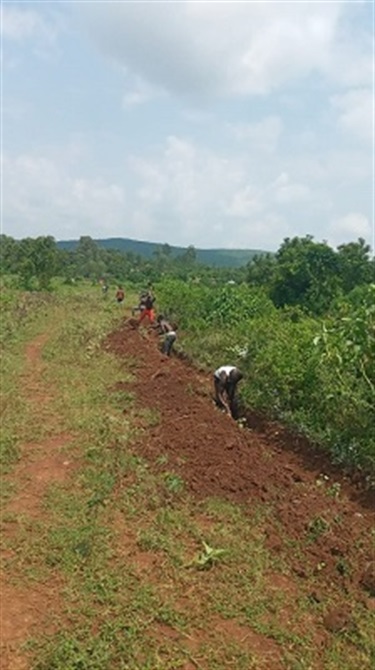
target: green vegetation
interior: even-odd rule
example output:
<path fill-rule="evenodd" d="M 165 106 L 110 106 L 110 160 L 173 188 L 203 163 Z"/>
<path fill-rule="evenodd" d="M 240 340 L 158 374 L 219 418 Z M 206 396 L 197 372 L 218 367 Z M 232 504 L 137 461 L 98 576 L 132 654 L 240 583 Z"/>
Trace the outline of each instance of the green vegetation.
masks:
<path fill-rule="evenodd" d="M 275 255 L 258 255 L 242 268 L 214 268 L 199 264 L 195 247 L 190 247 L 179 255 L 167 243 L 147 252 L 148 258 L 136 254 L 100 246 L 89 237 L 83 237 L 73 246 L 62 249 L 49 237 L 17 241 L 2 235 L 2 269 L 6 286 L 50 291 L 58 285 L 53 275 L 57 273 L 67 285 L 77 286 L 86 278 L 95 283 L 100 279 L 125 284 L 128 292 L 143 287 L 151 280 L 156 286 L 158 308 L 179 324 L 185 351 L 197 362 L 211 369 L 225 360 L 239 364 L 246 376 L 241 389 L 244 404 L 286 422 L 329 449 L 335 461 L 364 469 L 371 473 L 374 467 L 375 445 L 373 436 L 375 375 L 374 292 L 375 264 L 364 240 L 341 245 L 335 252 L 328 244 L 314 241 L 312 237 L 285 239 Z M 41 299 L 27 292 L 14 308 L 15 320 L 6 319 L 0 334 L 5 339 L 30 310 L 30 303 L 48 302 L 45 291 Z M 2 294 L 2 310 L 11 313 L 14 290 Z"/>
<path fill-rule="evenodd" d="M 0 356 L 1 378 L 0 401 L 1 420 L 0 443 L 0 468 L 4 472 L 19 458 L 19 444 L 21 440 L 34 440 L 44 428 L 40 424 L 36 425 L 34 413 L 25 402 L 25 387 L 27 380 L 20 379 L 24 364 L 23 349 L 27 340 L 36 335 L 49 321 L 51 312 L 59 302 L 58 296 L 42 293 L 22 293 L 18 290 L 10 288 L 2 288 L 0 295 Z"/>
<path fill-rule="evenodd" d="M 370 248 L 361 237 L 357 242 L 340 245 L 335 252 L 328 244 L 316 242 L 310 235 L 303 238 L 286 238 L 275 255 L 258 257 L 248 264 L 247 280 L 250 285 L 264 287 L 276 307 L 293 306 L 315 315 L 325 314 L 340 296 L 346 295 L 356 287 L 371 284 L 375 279 L 375 260 L 370 258 Z"/>
<path fill-rule="evenodd" d="M 225 362 L 236 363 L 245 374 L 240 386 L 243 404 L 279 419 L 300 431 L 330 450 L 334 460 L 350 466 L 361 467 L 370 474 L 375 470 L 375 441 L 372 427 L 375 423 L 375 285 L 367 284 L 336 300 L 324 317 L 311 316 L 299 307 L 276 308 L 263 287 L 236 286 L 212 287 L 190 285 L 174 280 L 165 280 L 156 286 L 160 307 L 183 328 L 183 348 L 195 361 L 211 370 Z"/>
<path fill-rule="evenodd" d="M 160 244 L 123 238 L 111 238 L 95 240 L 99 248 L 109 250 L 115 250 L 136 255 L 149 259 L 157 258 L 159 260 L 165 257 L 172 259 L 178 259 L 183 261 L 192 257 L 203 265 L 223 267 L 239 267 L 244 265 L 248 262 L 255 256 L 266 253 L 260 250 L 214 249 L 196 249 L 191 246 L 187 248 L 172 246 L 168 244 Z M 74 240 L 58 242 L 59 249 L 73 250 L 77 247 L 78 241 Z"/>
<path fill-rule="evenodd" d="M 147 243 L 139 243 L 131 245 L 106 245 L 97 243 L 88 236 L 84 236 L 74 243 L 57 243 L 50 237 L 29 238 L 18 241 L 2 234 L 0 238 L 1 256 L 1 272 L 13 276 L 13 282 L 21 288 L 36 290 L 52 289 L 52 276 L 59 275 L 68 283 L 74 283 L 84 278 L 96 282 L 103 277 L 107 282 L 135 284 L 156 280 L 166 274 L 185 279 L 194 277 L 198 274 L 207 281 L 226 280 L 241 280 L 245 278 L 245 266 L 239 267 L 260 252 L 212 251 L 197 251 L 193 246 L 180 250 L 167 245 L 151 245 Z"/>
<path fill-rule="evenodd" d="M 42 237 L 17 241 L 3 234 L 0 238 L 1 258 L 1 273 L 13 276 L 13 282 L 22 288 L 43 290 L 52 288 L 54 275 L 60 275 L 68 284 L 84 278 L 97 282 L 100 278 L 110 282 L 129 283 L 133 285 L 150 281 L 154 282 L 166 276 L 212 286 L 229 282 L 247 282 L 250 286 L 263 288 L 276 307 L 293 306 L 315 315 L 326 313 L 340 296 L 346 295 L 357 287 L 371 283 L 375 277 L 375 260 L 370 258 L 370 249 L 363 239 L 339 246 L 336 252 L 327 244 L 314 241 L 312 237 L 285 239 L 277 253 L 273 255 L 262 252 L 247 252 L 218 250 L 200 251 L 191 246 L 181 252 L 167 244 L 153 246 L 148 243 L 135 243 L 146 245 L 147 250 L 139 254 L 135 245 L 127 245 L 128 240 L 123 240 L 123 246 L 118 239 L 114 249 L 108 239 L 108 245 L 98 244 L 88 236 L 81 237 L 77 242 L 58 243 L 51 237 Z M 217 263 L 210 257 L 210 253 L 236 259 L 235 268 L 228 261 Z"/>

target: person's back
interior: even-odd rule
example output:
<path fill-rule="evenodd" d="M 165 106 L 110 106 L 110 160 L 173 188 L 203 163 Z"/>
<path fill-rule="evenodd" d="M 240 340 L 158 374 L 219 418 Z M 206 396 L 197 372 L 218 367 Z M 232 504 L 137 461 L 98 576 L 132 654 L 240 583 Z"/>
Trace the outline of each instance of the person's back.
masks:
<path fill-rule="evenodd" d="M 218 406 L 225 409 L 230 414 L 233 416 L 236 414 L 236 404 L 235 393 L 238 382 L 244 377 L 237 367 L 230 365 L 224 365 L 215 370 L 214 375 L 215 399 Z"/>
<path fill-rule="evenodd" d="M 157 319 L 158 326 L 162 334 L 165 334 L 174 330 L 172 326 L 163 316 L 159 316 Z"/>
<path fill-rule="evenodd" d="M 233 371 L 236 369 L 235 366 L 229 365 L 224 365 L 215 370 L 214 375 L 215 377 L 220 378 L 226 381 L 231 373 Z"/>
<path fill-rule="evenodd" d="M 139 301 L 139 311 L 142 312 L 146 307 L 147 292 L 143 292 L 140 294 Z"/>
<path fill-rule="evenodd" d="M 144 302 L 146 309 L 151 310 L 155 301 L 155 299 L 151 292 L 148 292 L 144 300 Z"/>
<path fill-rule="evenodd" d="M 164 340 L 162 346 L 162 352 L 168 356 L 170 356 L 175 340 L 176 342 L 177 336 L 176 331 L 178 326 L 172 325 L 166 320 L 164 316 L 159 315 L 157 319 L 157 326 L 159 329 L 160 333 L 165 335 Z"/>

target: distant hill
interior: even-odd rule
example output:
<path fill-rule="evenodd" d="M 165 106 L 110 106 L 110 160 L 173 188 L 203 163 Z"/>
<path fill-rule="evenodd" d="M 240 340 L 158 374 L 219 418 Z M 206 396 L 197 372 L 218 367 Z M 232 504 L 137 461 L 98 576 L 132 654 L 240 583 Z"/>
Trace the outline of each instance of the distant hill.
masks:
<path fill-rule="evenodd" d="M 239 267 L 244 265 L 256 255 L 262 255 L 268 252 L 261 250 L 231 249 L 201 249 L 195 248 L 197 261 L 203 264 L 211 266 L 230 267 Z M 162 248 L 162 244 L 150 242 L 133 240 L 126 238 L 110 238 L 106 239 L 99 239 L 93 240 L 101 247 L 107 249 L 114 249 L 122 251 L 135 253 L 147 258 L 151 258 L 155 251 Z M 62 249 L 72 250 L 76 248 L 78 240 L 57 241 L 57 246 Z M 170 246 L 172 258 L 185 253 L 187 248 L 174 246 Z"/>

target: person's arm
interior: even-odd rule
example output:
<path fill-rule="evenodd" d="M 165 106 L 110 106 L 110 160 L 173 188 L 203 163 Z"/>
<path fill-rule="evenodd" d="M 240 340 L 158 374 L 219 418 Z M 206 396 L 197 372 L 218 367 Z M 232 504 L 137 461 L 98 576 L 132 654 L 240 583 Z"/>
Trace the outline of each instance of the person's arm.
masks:
<path fill-rule="evenodd" d="M 223 391 L 219 391 L 219 398 L 226 411 L 230 416 L 231 414 L 231 412 L 230 407 L 224 395 L 224 391 L 222 390 Z"/>
<path fill-rule="evenodd" d="M 224 372 L 221 372 L 220 379 L 216 379 L 215 384 L 216 394 L 217 400 L 219 405 L 225 408 L 226 412 L 231 415 L 230 407 L 227 400 L 225 396 L 225 384 L 226 378 Z"/>

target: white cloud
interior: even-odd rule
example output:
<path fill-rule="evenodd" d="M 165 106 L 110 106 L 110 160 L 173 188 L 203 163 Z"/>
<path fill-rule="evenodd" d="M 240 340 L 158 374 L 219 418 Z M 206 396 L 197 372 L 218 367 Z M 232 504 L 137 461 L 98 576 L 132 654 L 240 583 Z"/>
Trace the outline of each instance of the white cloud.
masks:
<path fill-rule="evenodd" d="M 286 168 L 298 176 L 305 183 L 314 185 L 319 184 L 331 190 L 339 186 L 348 188 L 366 183 L 372 180 L 373 173 L 371 152 L 366 147 L 360 148 L 352 147 L 351 149 L 335 144 L 324 149 L 312 151 L 308 149 L 293 155 L 284 156 L 284 164 Z"/>
<path fill-rule="evenodd" d="M 36 38 L 45 43 L 53 43 L 56 37 L 57 25 L 55 21 L 47 20 L 36 11 L 28 9 L 7 5 L 2 5 L 2 37 L 18 42 L 23 42 L 32 38 Z"/>
<path fill-rule="evenodd" d="M 213 121 L 214 120 L 214 116 L 212 112 L 194 109 L 184 109 L 181 114 L 182 119 L 187 122 L 191 124 L 199 125 L 203 125 Z"/>
<path fill-rule="evenodd" d="M 258 189 L 253 186 L 248 185 L 235 192 L 227 209 L 226 212 L 229 216 L 239 217 L 248 219 L 252 214 L 260 212 L 264 207 L 262 200 L 261 193 Z"/>
<path fill-rule="evenodd" d="M 74 177 L 70 174 L 68 162 L 61 161 L 64 151 L 59 160 L 33 155 L 21 155 L 16 158 L 4 157 L 3 162 L 3 213 L 9 229 L 6 233 L 16 237 L 21 237 L 50 234 L 54 229 L 56 237 L 65 237 L 57 231 L 64 230 L 66 235 L 79 236 L 86 226 L 90 226 L 91 234 L 103 234 L 107 227 L 119 225 L 123 216 L 125 196 L 123 187 L 112 183 L 106 183 L 100 179 L 90 179 L 83 177 Z"/>
<path fill-rule="evenodd" d="M 178 238 L 182 244 L 196 244 L 200 238 L 202 244 L 208 244 L 212 224 L 221 218 L 225 218 L 224 212 L 227 208 L 234 191 L 244 178 L 242 168 L 237 163 L 186 140 L 175 136 L 169 136 L 161 153 L 154 157 L 133 159 L 130 164 L 137 176 L 142 182 L 142 186 L 137 192 L 138 203 L 141 199 L 143 209 L 154 215 L 154 219 L 159 216 L 159 236 L 164 239 Z"/>
<path fill-rule="evenodd" d="M 334 46 L 331 52 L 331 57 L 327 65 L 327 72 L 330 77 L 344 87 L 352 87 L 371 86 L 373 81 L 374 64 L 373 59 L 373 10 L 372 3 L 365 0 L 357 0 L 357 2 L 346 2 L 342 3 L 341 19 L 336 36 Z"/>
<path fill-rule="evenodd" d="M 286 172 L 268 181 L 263 177 L 258 176 L 252 165 L 252 160 L 257 165 L 257 157 L 253 156 L 247 162 L 242 158 L 212 151 L 179 137 L 170 136 L 163 149 L 157 156 L 132 159 L 130 167 L 142 185 L 136 192 L 136 205 L 137 217 L 141 222 L 143 234 L 150 234 L 150 221 L 157 221 L 158 241 L 168 240 L 183 245 L 193 244 L 197 246 L 260 247 L 274 250 L 283 238 L 291 233 L 292 223 L 285 214 L 285 209 L 311 197 L 310 190 L 303 184 L 293 181 Z"/>
<path fill-rule="evenodd" d="M 229 124 L 229 129 L 236 140 L 242 143 L 246 143 L 246 146 L 253 147 L 271 153 L 275 151 L 283 128 L 282 120 L 276 116 L 269 116 L 256 123 L 246 123 Z"/>
<path fill-rule="evenodd" d="M 361 192 L 352 208 L 351 179 L 346 182 L 336 203 L 337 183 L 334 178 L 340 163 L 355 163 L 356 154 L 341 156 L 331 165 L 324 155 L 320 163 L 329 165 L 321 172 L 310 166 L 310 155 L 288 156 L 288 162 L 277 154 L 266 154 L 253 151 L 239 154 L 230 147 L 225 150 L 209 149 L 203 142 L 172 134 L 152 149 L 141 149 L 112 167 L 111 177 L 104 177 L 109 167 L 93 172 L 93 156 L 84 137 L 77 135 L 61 147 L 53 146 L 38 152 L 5 157 L 3 176 L 3 217 L 7 227 L 6 233 L 18 237 L 52 234 L 59 239 L 87 234 L 93 237 L 121 236 L 182 245 L 261 248 L 275 251 L 285 236 L 312 234 L 319 239 L 326 238 L 328 227 L 332 239 L 337 244 L 362 235 L 368 240 L 369 232 L 366 204 L 362 214 L 340 215 L 346 211 L 361 212 Z"/>
<path fill-rule="evenodd" d="M 44 29 L 43 23 L 37 13 L 33 11 L 12 7 L 8 5 L 2 5 L 2 35 L 5 37 L 16 40 L 22 40 L 31 36 L 40 30 L 41 26 Z"/>
<path fill-rule="evenodd" d="M 293 228 L 285 217 L 275 213 L 267 212 L 261 212 L 251 216 L 237 219 L 233 218 L 231 223 L 225 222 L 223 227 L 224 233 L 229 227 L 230 233 L 225 244 L 226 248 L 253 248 L 271 251 L 276 251 L 282 240 L 286 237 L 291 236 Z"/>
<path fill-rule="evenodd" d="M 356 41 L 356 36 L 347 30 L 343 36 L 341 19 L 356 10 L 339 3 L 257 3 L 215 2 L 125 3 L 86 3 L 78 7 L 83 23 L 92 39 L 104 54 L 153 85 L 182 96 L 202 99 L 218 95 L 232 95 L 265 94 L 286 83 L 318 72 L 342 83 L 342 72 L 350 70 L 350 85 L 360 85 L 371 80 L 371 42 Z M 357 67 L 359 59 L 363 65 Z"/>
<path fill-rule="evenodd" d="M 115 184 L 104 184 L 100 179 L 91 180 L 79 178 L 74 180 L 72 183 L 72 194 L 74 198 L 86 204 L 90 202 L 90 200 L 97 204 L 101 202 L 115 205 L 118 203 L 122 204 L 124 201 L 124 196 L 123 189 Z"/>
<path fill-rule="evenodd" d="M 274 220 L 281 221 L 280 215 L 275 213 L 281 207 L 293 206 L 305 202 L 311 198 L 311 192 L 310 188 L 303 184 L 292 181 L 287 172 L 282 172 L 277 178 L 267 183 L 258 182 L 257 184 L 247 185 L 238 189 L 234 194 L 226 211 L 229 216 L 237 217 L 253 221 L 253 230 L 256 230 L 255 220 L 260 221 L 259 216 L 259 212 L 267 212 L 267 221 Z"/>
<path fill-rule="evenodd" d="M 129 90 L 123 95 L 122 102 L 123 109 L 128 109 L 148 102 L 162 95 L 162 92 L 154 87 L 150 86 L 149 84 L 139 77 L 135 77 L 132 85 L 129 85 Z"/>
<path fill-rule="evenodd" d="M 374 90 L 363 88 L 348 90 L 345 94 L 334 96 L 331 101 L 333 107 L 339 110 L 339 116 L 338 121 L 339 125 L 344 132 L 347 132 L 364 141 L 374 140 Z"/>
<path fill-rule="evenodd" d="M 361 237 L 369 241 L 374 235 L 374 231 L 371 227 L 369 219 L 364 215 L 358 212 L 349 212 L 349 213 L 332 221 L 329 226 L 329 241 L 332 246 L 337 246 L 342 243 L 346 243 L 357 239 Z"/>
<path fill-rule="evenodd" d="M 291 181 L 289 176 L 285 171 L 279 175 L 271 186 L 274 190 L 274 195 L 273 195 L 275 202 L 281 205 L 285 205 L 307 201 L 311 196 L 311 191 L 309 187 L 300 183 Z"/>

